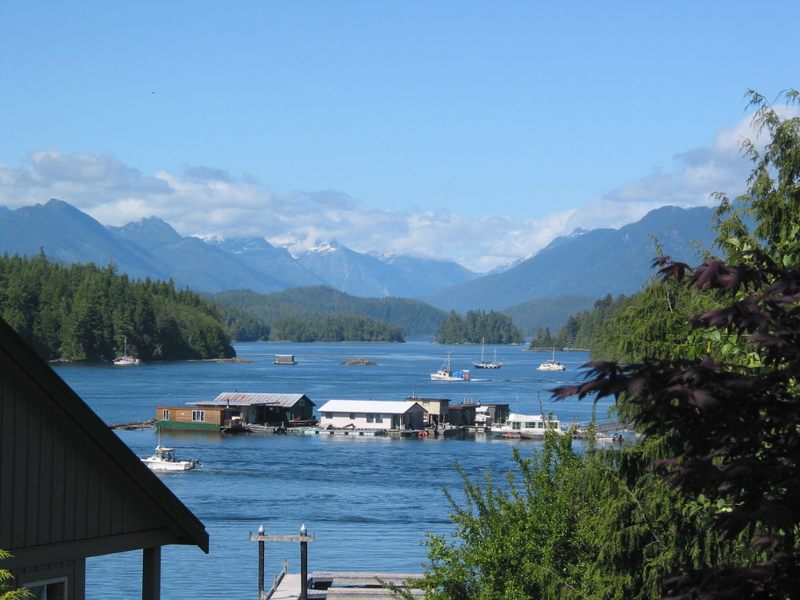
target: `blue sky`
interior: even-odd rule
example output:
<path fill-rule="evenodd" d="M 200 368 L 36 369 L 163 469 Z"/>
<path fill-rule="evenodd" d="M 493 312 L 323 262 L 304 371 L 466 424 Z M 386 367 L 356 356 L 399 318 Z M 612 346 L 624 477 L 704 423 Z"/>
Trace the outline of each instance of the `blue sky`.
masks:
<path fill-rule="evenodd" d="M 0 202 L 12 208 L 60 197 L 110 225 L 157 215 L 185 234 L 260 235 L 298 251 L 332 237 L 355 249 L 433 255 L 484 270 L 536 251 L 556 236 L 578 227 L 619 226 L 662 204 L 703 205 L 712 191 L 740 192 L 747 170 L 735 151 L 739 136 L 747 133 L 744 92 L 751 87 L 773 99 L 784 88 L 799 87 L 796 36 L 800 3 L 787 1 L 601 2 L 288 2 L 27 2 L 8 0 L 0 4 Z"/>

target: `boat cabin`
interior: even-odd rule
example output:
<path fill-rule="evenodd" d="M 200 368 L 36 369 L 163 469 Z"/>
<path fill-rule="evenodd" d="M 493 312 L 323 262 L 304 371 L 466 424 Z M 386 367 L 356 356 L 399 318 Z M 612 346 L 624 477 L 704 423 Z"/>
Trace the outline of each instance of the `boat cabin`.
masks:
<path fill-rule="evenodd" d="M 506 421 L 501 424 L 495 424 L 490 429 L 493 434 L 505 437 L 511 437 L 534 438 L 544 437 L 546 431 L 552 431 L 561 434 L 560 422 L 554 418 L 546 417 L 543 415 L 527 415 L 515 413 L 511 413 Z"/>
<path fill-rule="evenodd" d="M 30 589 L 36 598 L 83 600 L 86 596 L 86 558 L 136 550 L 142 550 L 142 600 L 160 600 L 161 547 L 172 543 L 194 546 L 207 553 L 209 541 L 204 525 L 88 406 L 1 318 L 0 321 L 0 499 L 0 547 L 13 555 L 0 566 L 11 571 L 15 585 Z"/>
<path fill-rule="evenodd" d="M 275 356 L 273 364 L 278 365 L 293 365 L 297 364 L 294 355 L 290 354 L 275 354 Z"/>
<path fill-rule="evenodd" d="M 330 400 L 319 408 L 319 427 L 335 429 L 370 430 L 416 430 L 423 429 L 425 425 L 426 413 L 425 409 L 416 402 L 359 400 Z"/>

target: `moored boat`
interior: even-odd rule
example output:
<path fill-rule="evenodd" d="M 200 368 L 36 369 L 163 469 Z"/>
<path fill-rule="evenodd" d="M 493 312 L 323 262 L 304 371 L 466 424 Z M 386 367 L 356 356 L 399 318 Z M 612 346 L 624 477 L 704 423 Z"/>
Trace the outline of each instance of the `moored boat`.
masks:
<path fill-rule="evenodd" d="M 560 422 L 556 419 L 552 418 L 547 418 L 543 415 L 526 415 L 515 413 L 511 413 L 503 423 L 494 425 L 490 427 L 490 432 L 493 436 L 511 438 L 542 438 L 546 431 L 552 431 L 558 434 L 562 433 L 561 432 Z"/>
<path fill-rule="evenodd" d="M 482 340 L 481 347 L 481 357 L 480 362 L 473 363 L 475 368 L 490 369 L 498 369 L 502 367 L 502 363 L 497 361 L 496 352 L 496 348 L 494 351 L 493 361 L 486 361 L 484 358 L 484 340 Z"/>
<path fill-rule="evenodd" d="M 544 361 L 537 368 L 537 370 L 544 371 L 563 371 L 567 368 L 560 362 L 555 360 L 555 348 L 553 348 L 553 352 L 552 359 Z"/>
<path fill-rule="evenodd" d="M 113 360 L 113 364 L 116 366 L 137 366 L 141 364 L 141 360 L 139 358 L 128 355 L 127 350 L 127 339 L 125 336 L 124 341 L 124 352 L 122 356 L 118 357 Z"/>

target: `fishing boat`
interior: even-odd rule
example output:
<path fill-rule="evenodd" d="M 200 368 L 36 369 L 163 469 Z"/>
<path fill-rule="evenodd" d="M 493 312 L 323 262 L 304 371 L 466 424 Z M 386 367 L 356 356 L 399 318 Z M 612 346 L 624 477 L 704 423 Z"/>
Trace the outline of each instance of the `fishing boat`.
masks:
<path fill-rule="evenodd" d="M 124 351 L 123 355 L 114 359 L 113 364 L 117 366 L 137 366 L 141 364 L 141 360 L 139 358 L 128 355 L 127 350 L 127 339 L 125 336 L 124 341 Z"/>
<path fill-rule="evenodd" d="M 470 378 L 469 370 L 463 370 L 453 371 L 451 364 L 451 353 L 448 353 L 447 359 L 443 364 L 438 371 L 430 374 L 430 379 L 437 381 L 468 381 Z"/>
<path fill-rule="evenodd" d="M 482 340 L 481 345 L 481 357 L 480 362 L 473 363 L 475 368 L 488 369 L 498 369 L 502 367 L 502 363 L 497 361 L 496 356 L 496 348 L 494 352 L 493 360 L 489 362 L 485 361 L 484 356 L 484 340 Z"/>
<path fill-rule="evenodd" d="M 553 352 L 552 359 L 542 362 L 537 368 L 537 370 L 544 371 L 565 371 L 565 366 L 560 362 L 555 360 L 555 348 L 553 348 Z"/>
<path fill-rule="evenodd" d="M 163 472 L 176 472 L 192 470 L 199 466 L 199 461 L 194 458 L 187 460 L 177 460 L 175 456 L 175 450 L 172 448 L 164 447 L 159 444 L 155 447 L 155 451 L 153 455 L 149 457 L 140 457 L 143 463 L 149 467 L 152 471 Z"/>
<path fill-rule="evenodd" d="M 543 415 L 527 415 L 515 413 L 511 413 L 503 423 L 494 425 L 490 427 L 490 434 L 497 437 L 510 438 L 522 438 L 527 439 L 542 438 L 548 430 L 560 434 L 561 430 L 560 423 L 557 419 L 547 418 Z"/>

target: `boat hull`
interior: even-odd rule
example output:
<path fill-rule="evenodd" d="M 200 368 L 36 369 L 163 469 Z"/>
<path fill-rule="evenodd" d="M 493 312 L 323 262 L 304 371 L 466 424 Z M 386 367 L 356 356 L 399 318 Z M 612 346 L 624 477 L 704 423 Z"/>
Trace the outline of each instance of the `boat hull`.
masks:
<path fill-rule="evenodd" d="M 457 376 L 449 374 L 432 373 L 430 376 L 431 380 L 438 381 L 467 381 L 468 377 L 461 376 Z"/>
<path fill-rule="evenodd" d="M 548 371 L 552 372 L 565 371 L 565 366 L 560 363 L 553 363 L 549 361 L 539 365 L 536 370 L 543 371 Z"/>
<path fill-rule="evenodd" d="M 143 463 L 155 472 L 181 472 L 195 469 L 197 465 L 194 461 L 178 461 L 172 462 L 147 459 L 141 459 Z"/>

